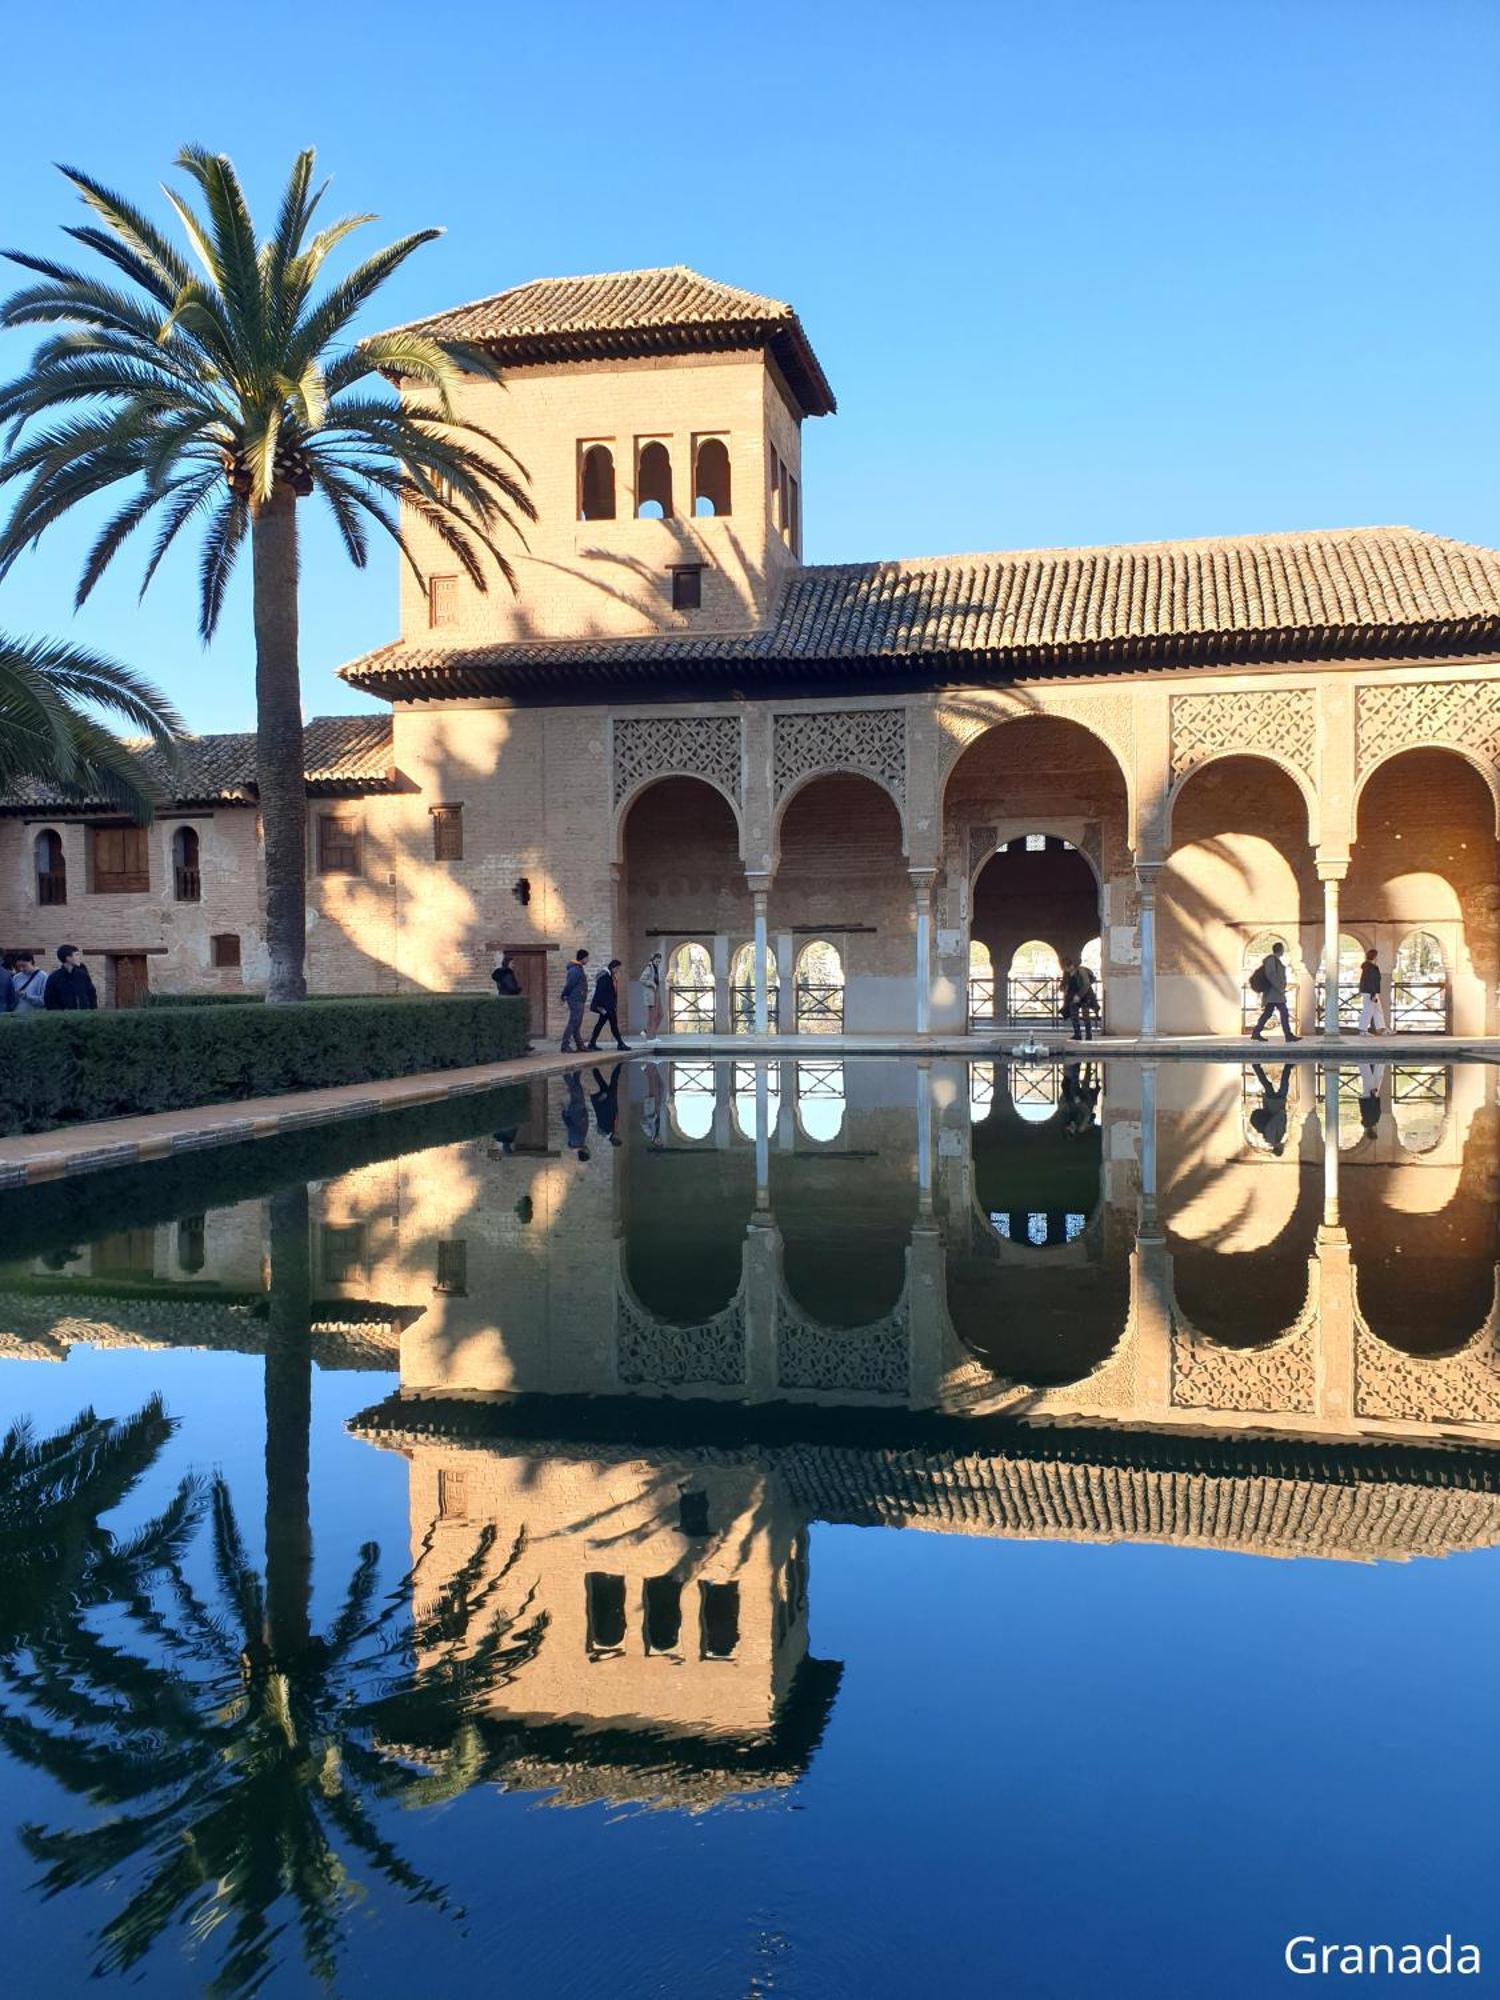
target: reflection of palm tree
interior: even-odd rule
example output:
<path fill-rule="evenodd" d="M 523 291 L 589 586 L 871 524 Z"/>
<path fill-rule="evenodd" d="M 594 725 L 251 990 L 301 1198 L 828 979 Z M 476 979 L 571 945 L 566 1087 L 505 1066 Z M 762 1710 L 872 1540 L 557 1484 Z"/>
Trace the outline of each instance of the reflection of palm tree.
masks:
<path fill-rule="evenodd" d="M 0 1656 L 7 1655 L 79 1610 L 138 1595 L 153 1573 L 176 1558 L 200 1514 L 196 1482 L 185 1479 L 164 1511 L 122 1540 L 100 1524 L 100 1517 L 123 1503 L 152 1466 L 175 1427 L 155 1397 L 126 1420 L 101 1418 L 88 1408 L 59 1433 L 39 1442 L 23 1419 L 0 1439 Z"/>
<path fill-rule="evenodd" d="M 309 1968 L 325 1982 L 333 1976 L 342 1915 L 358 1891 L 350 1864 L 362 1861 L 405 1896 L 449 1909 L 444 1890 L 409 1864 L 376 1824 L 381 1802 L 420 1807 L 463 1792 L 492 1768 L 476 1719 L 487 1698 L 537 1654 L 547 1622 L 528 1590 L 512 1609 L 507 1592 L 526 1549 L 524 1531 L 497 1564 L 492 1526 L 419 1616 L 403 1617 L 435 1540 L 430 1532 L 403 1581 L 377 1605 L 379 1548 L 365 1544 L 338 1615 L 323 1633 L 311 1627 L 312 1545 L 308 1501 L 311 1369 L 307 1187 L 296 1184 L 269 1204 L 273 1276 L 265 1376 L 267 1513 L 265 1578 L 251 1566 L 226 1482 L 216 1477 L 209 1494 L 214 1601 L 205 1601 L 184 1574 L 181 1544 L 194 1524 L 191 1487 L 183 1488 L 150 1547 L 161 1581 L 142 1577 L 103 1639 L 80 1617 L 58 1617 L 28 1628 L 24 1650 L 0 1661 L 0 1744 L 104 1812 L 81 1830 L 23 1829 L 47 1895 L 137 1871 L 133 1893 L 100 1935 L 99 1973 L 135 1966 L 175 1920 L 186 1920 L 200 1939 L 224 1927 L 219 1990 L 253 1993 L 273 1971 L 277 1903 L 289 1897 Z"/>

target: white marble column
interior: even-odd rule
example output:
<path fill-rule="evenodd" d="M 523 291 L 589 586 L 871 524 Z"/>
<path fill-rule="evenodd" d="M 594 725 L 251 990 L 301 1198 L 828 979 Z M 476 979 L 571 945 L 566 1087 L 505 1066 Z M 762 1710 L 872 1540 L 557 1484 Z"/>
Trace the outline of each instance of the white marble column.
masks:
<path fill-rule="evenodd" d="M 755 1074 L 755 1141 L 756 1211 L 769 1210 L 769 1157 L 770 1143 L 769 1120 L 769 1080 L 768 1065 L 762 1061 L 757 1063 Z"/>
<path fill-rule="evenodd" d="M 1324 1000 L 1322 1027 L 1325 1034 L 1336 1038 L 1340 1033 L 1338 988 L 1339 982 L 1340 884 L 1344 871 L 1343 865 L 1319 864 L 1319 874 L 1323 882 L 1324 896 L 1324 936 L 1323 940 Z"/>
<path fill-rule="evenodd" d="M 921 1216 L 930 1217 L 933 1205 L 933 1110 L 929 1059 L 924 1058 L 918 1064 L 916 1081 L 917 1093 L 917 1157 L 918 1211 Z"/>
<path fill-rule="evenodd" d="M 915 1023 L 917 1035 L 926 1036 L 930 1031 L 932 971 L 932 893 L 937 873 L 936 867 L 922 867 L 909 870 L 915 902 Z"/>
<path fill-rule="evenodd" d="M 1324 1227 L 1335 1230 L 1340 1227 L 1339 1162 L 1339 1072 L 1337 1064 L 1325 1064 L 1321 1073 L 1324 1097 L 1324 1176 L 1323 1219 Z"/>
<path fill-rule="evenodd" d="M 755 1036 L 764 1037 L 769 1030 L 768 900 L 770 883 L 768 877 L 751 875 L 749 879 L 753 905 L 754 1001 L 753 1025 Z"/>
<path fill-rule="evenodd" d="M 1156 950 L 1156 887 L 1161 863 L 1137 863 L 1136 874 L 1139 905 L 1140 989 L 1140 1033 L 1142 1037 L 1152 1037 L 1157 1033 Z"/>

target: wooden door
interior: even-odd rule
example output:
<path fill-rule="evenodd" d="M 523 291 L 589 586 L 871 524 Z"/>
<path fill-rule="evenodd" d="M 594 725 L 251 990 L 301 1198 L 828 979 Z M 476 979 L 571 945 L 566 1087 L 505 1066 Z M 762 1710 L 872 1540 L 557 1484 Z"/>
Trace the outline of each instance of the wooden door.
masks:
<path fill-rule="evenodd" d="M 534 1036 L 544 1036 L 546 1025 L 546 985 L 549 963 L 553 956 L 544 949 L 532 948 L 511 949 L 510 955 L 523 995 L 527 999 L 529 1032 Z"/>
<path fill-rule="evenodd" d="M 134 1008 L 140 1005 L 149 988 L 147 961 L 145 954 L 115 954 L 110 959 L 111 973 L 112 1003 L 115 1008 Z"/>

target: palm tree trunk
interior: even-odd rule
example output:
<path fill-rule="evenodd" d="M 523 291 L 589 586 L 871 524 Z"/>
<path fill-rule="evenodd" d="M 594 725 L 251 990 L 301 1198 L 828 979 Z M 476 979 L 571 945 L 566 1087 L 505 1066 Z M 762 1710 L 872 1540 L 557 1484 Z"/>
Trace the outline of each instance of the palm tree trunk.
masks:
<path fill-rule="evenodd" d="M 312 1370 L 310 1348 L 311 1297 L 308 1187 L 297 1182 L 274 1193 L 268 1203 L 271 1285 L 265 1367 L 266 1575 L 267 1642 L 276 1665 L 289 1669 L 304 1655 L 309 1641 L 312 1555 L 310 1508 L 310 1436 Z"/>
<path fill-rule="evenodd" d="M 269 501 L 255 507 L 251 526 L 256 647 L 257 771 L 266 882 L 266 932 L 270 963 L 267 999 L 274 1004 L 305 999 L 307 818 L 298 639 L 298 559 L 296 497 L 286 482 L 278 482 Z"/>

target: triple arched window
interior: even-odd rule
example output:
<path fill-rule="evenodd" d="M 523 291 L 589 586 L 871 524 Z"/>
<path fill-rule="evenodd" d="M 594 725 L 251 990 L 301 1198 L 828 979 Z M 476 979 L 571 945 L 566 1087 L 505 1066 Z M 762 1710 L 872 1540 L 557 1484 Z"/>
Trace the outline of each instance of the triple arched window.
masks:
<path fill-rule="evenodd" d="M 732 469 L 727 439 L 716 434 L 692 439 L 692 513 L 699 517 L 726 517 L 732 513 Z M 670 520 L 675 517 L 673 460 L 670 445 L 665 439 L 648 437 L 636 440 L 634 510 L 637 518 Z M 615 453 L 610 441 L 598 440 L 580 442 L 577 473 L 579 521 L 615 520 L 618 511 Z"/>

